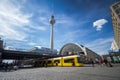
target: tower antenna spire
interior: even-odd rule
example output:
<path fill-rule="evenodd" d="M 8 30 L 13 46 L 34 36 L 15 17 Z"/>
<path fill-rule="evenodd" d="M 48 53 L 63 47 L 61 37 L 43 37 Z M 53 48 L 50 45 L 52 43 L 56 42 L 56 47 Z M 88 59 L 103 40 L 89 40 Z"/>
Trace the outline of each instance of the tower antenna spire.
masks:
<path fill-rule="evenodd" d="M 54 15 L 54 0 L 52 0 L 52 15 Z"/>
<path fill-rule="evenodd" d="M 52 52 L 54 48 L 54 30 L 53 32 L 54 28 L 53 30 L 55 22 L 54 15 L 54 0 L 52 0 L 52 13 L 50 21 L 51 26 L 50 39 L 50 45 Z"/>

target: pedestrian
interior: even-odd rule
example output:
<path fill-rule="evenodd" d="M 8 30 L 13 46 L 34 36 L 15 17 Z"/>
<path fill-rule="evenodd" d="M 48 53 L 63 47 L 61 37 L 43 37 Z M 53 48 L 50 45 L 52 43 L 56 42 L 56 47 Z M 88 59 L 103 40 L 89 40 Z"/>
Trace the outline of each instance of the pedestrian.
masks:
<path fill-rule="evenodd" d="M 107 59 L 104 59 L 104 62 L 106 66 L 108 66 L 108 62 Z"/>
<path fill-rule="evenodd" d="M 95 60 L 91 59 L 91 63 L 94 68 L 94 61 Z"/>
<path fill-rule="evenodd" d="M 9 70 L 8 69 L 8 65 L 9 67 L 8 63 L 9 62 L 5 63 L 4 67 L 5 65 L 5 71 Z"/>
<path fill-rule="evenodd" d="M 74 60 L 72 63 L 72 66 L 75 66 Z"/>
<path fill-rule="evenodd" d="M 100 59 L 100 65 L 103 66 L 103 61 L 104 60 Z"/>
<path fill-rule="evenodd" d="M 45 63 L 45 67 L 47 68 L 47 60 Z"/>
<path fill-rule="evenodd" d="M 111 61 L 112 61 L 110 57 L 107 57 L 108 65 L 109 67 L 113 67 L 112 63 L 111 65 Z"/>
<path fill-rule="evenodd" d="M 99 64 L 99 61 L 97 57 L 95 60 L 95 63 Z"/>
<path fill-rule="evenodd" d="M 58 66 L 58 62 L 56 60 L 55 64 L 56 62 L 56 66 Z"/>
<path fill-rule="evenodd" d="M 110 63 L 112 62 L 108 62 L 109 67 L 113 67 L 114 66 Z"/>

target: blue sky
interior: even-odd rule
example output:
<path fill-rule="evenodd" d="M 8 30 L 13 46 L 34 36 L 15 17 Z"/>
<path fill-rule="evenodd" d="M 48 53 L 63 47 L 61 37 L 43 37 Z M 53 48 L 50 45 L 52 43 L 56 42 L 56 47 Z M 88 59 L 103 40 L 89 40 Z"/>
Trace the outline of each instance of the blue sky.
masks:
<path fill-rule="evenodd" d="M 109 8 L 111 4 L 115 2 L 117 0 L 54 0 L 54 13 L 56 22 L 54 26 L 54 48 L 59 50 L 61 47 L 67 43 L 71 43 L 71 42 L 80 44 L 85 46 L 89 48 L 97 53 L 101 55 L 106 54 L 108 50 L 109 50 L 114 37 L 113 32 L 111 19 L 110 10 Z M 52 13 L 52 4 L 53 4 L 52 0 L 0 0 L 0 36 L 4 41 L 5 44 L 6 42 L 6 46 L 10 46 L 14 48 L 30 49 L 36 46 L 50 47 L 50 25 L 49 23 L 50 17 Z"/>

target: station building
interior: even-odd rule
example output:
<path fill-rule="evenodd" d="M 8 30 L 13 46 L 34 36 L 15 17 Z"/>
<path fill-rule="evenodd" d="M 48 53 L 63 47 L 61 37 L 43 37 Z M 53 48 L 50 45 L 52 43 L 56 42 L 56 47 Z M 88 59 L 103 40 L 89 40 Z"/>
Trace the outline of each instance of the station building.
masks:
<path fill-rule="evenodd" d="M 69 43 L 67 44 L 66 44 L 60 49 L 59 54 L 62 55 L 75 55 L 73 54 L 81 55 L 84 59 L 85 60 L 94 59 L 92 60 L 97 61 L 101 59 L 101 56 L 96 53 L 88 48 L 82 45 L 74 43 Z"/>

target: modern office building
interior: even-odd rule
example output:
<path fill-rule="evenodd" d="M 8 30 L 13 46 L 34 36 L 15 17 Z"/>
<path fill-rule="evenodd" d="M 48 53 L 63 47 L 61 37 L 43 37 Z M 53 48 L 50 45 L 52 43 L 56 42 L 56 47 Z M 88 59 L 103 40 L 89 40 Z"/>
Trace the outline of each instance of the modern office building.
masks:
<path fill-rule="evenodd" d="M 110 9 L 112 21 L 114 35 L 114 39 L 111 45 L 109 52 L 109 54 L 103 55 L 103 58 L 107 58 L 105 59 L 110 58 L 111 58 L 111 61 L 115 63 L 120 62 L 120 1 L 119 1 L 115 3 L 110 6 Z"/>
<path fill-rule="evenodd" d="M 112 51 L 117 52 L 119 49 L 117 45 L 115 40 L 114 39 L 111 45 L 110 51 Z"/>
<path fill-rule="evenodd" d="M 119 1 L 115 3 L 110 6 L 111 13 L 112 19 L 113 28 L 114 32 L 114 38 L 115 42 L 114 40 L 112 44 L 117 45 L 114 47 L 117 47 L 113 49 L 119 48 L 118 49 L 119 51 L 120 47 L 120 1 Z M 112 46 L 113 48 L 113 45 Z"/>
<path fill-rule="evenodd" d="M 96 60 L 97 58 L 97 60 L 101 59 L 101 56 L 96 53 L 88 48 L 82 45 L 81 45 L 74 43 L 70 43 L 66 44 L 60 49 L 59 54 L 62 55 L 68 55 L 77 54 L 83 56 L 88 59 L 91 59 Z"/>

